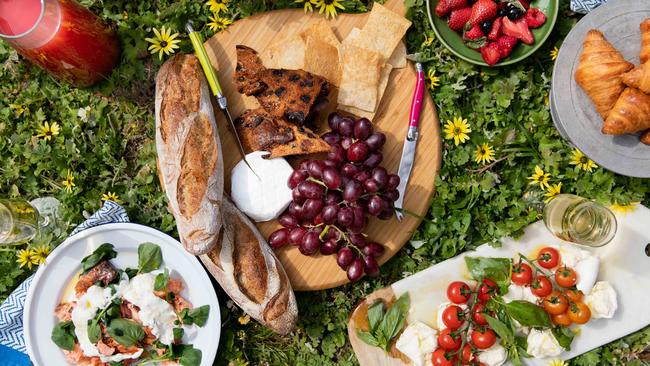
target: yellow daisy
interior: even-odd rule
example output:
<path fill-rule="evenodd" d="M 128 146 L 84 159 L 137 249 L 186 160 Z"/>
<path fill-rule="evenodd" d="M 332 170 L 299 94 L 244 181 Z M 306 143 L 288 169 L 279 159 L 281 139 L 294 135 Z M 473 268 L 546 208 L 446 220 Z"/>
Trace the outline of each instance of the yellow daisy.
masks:
<path fill-rule="evenodd" d="M 46 260 L 46 257 L 49 255 L 50 251 L 50 247 L 46 245 L 42 245 L 32 249 L 31 259 L 33 263 L 37 265 L 44 264 Z"/>
<path fill-rule="evenodd" d="M 219 17 L 216 12 L 214 15 L 209 17 L 210 22 L 207 23 L 208 26 L 212 31 L 217 32 L 223 30 L 225 30 L 231 23 L 232 25 L 232 20 L 229 19 L 224 17 Z"/>
<path fill-rule="evenodd" d="M 305 13 L 309 12 L 313 12 L 313 5 L 315 5 L 317 4 L 316 0 L 295 0 L 294 2 L 298 4 L 303 3 L 303 8 Z"/>
<path fill-rule="evenodd" d="M 545 93 L 544 100 L 544 104 L 547 108 L 548 107 L 550 103 L 550 99 L 548 91 L 547 93 Z"/>
<path fill-rule="evenodd" d="M 556 360 L 558 359 L 554 360 L 553 360 L 548 363 L 547 366 L 568 366 L 566 362 L 562 360 Z"/>
<path fill-rule="evenodd" d="M 554 47 L 550 52 L 550 56 L 553 61 L 557 59 L 558 54 L 559 50 L 557 47 Z"/>
<path fill-rule="evenodd" d="M 33 263 L 32 257 L 33 251 L 30 249 L 22 249 L 17 252 L 17 258 L 16 262 L 20 265 L 20 268 L 27 266 L 28 269 L 31 270 L 33 265 L 38 263 Z"/>
<path fill-rule="evenodd" d="M 167 29 L 163 26 L 159 32 L 156 28 L 152 28 L 156 38 L 145 38 L 145 41 L 152 43 L 148 48 L 151 52 L 151 54 L 159 53 L 159 59 L 162 59 L 163 53 L 167 55 L 173 54 L 175 49 L 179 48 L 178 44 L 181 40 L 175 39 L 179 36 L 178 32 L 171 35 L 171 30 Z"/>
<path fill-rule="evenodd" d="M 550 173 L 545 173 L 540 167 L 536 165 L 535 168 L 535 173 L 527 179 L 531 180 L 530 184 L 539 184 L 541 189 L 545 189 L 549 188 L 549 185 Z"/>
<path fill-rule="evenodd" d="M 547 192 L 543 195 L 547 198 L 543 202 L 547 203 L 553 199 L 556 196 L 561 193 L 562 182 L 559 183 L 551 185 L 547 188 Z"/>
<path fill-rule="evenodd" d="M 641 203 L 639 202 L 631 202 L 628 204 L 621 204 L 615 203 L 608 207 L 613 211 L 618 212 L 616 213 L 626 214 L 635 210 L 636 210 L 637 205 Z"/>
<path fill-rule="evenodd" d="M 431 45 L 434 39 L 433 37 L 426 37 L 425 41 L 423 42 L 423 46 L 425 46 L 426 47 Z"/>
<path fill-rule="evenodd" d="M 433 91 L 439 84 L 440 82 L 439 78 L 435 75 L 435 70 L 433 69 L 429 69 L 428 71 L 427 80 L 429 85 L 429 89 Z"/>
<path fill-rule="evenodd" d="M 493 147 L 486 143 L 477 146 L 474 154 L 475 158 L 475 162 L 478 163 L 483 164 L 491 162 L 495 160 L 494 155 L 494 151 Z"/>
<path fill-rule="evenodd" d="M 574 149 L 570 163 L 571 165 L 575 165 L 581 169 L 585 171 L 592 172 L 592 168 L 593 169 L 598 167 L 592 160 L 587 157 L 578 149 Z"/>
<path fill-rule="evenodd" d="M 249 323 L 250 321 L 250 316 L 248 314 L 244 314 L 238 318 L 238 322 L 242 325 L 245 325 Z"/>
<path fill-rule="evenodd" d="M 453 139 L 456 146 L 460 143 L 463 143 L 469 139 L 468 133 L 472 131 L 469 127 L 467 120 L 460 117 L 454 117 L 453 121 L 447 119 L 444 129 L 445 134 L 445 139 Z"/>
<path fill-rule="evenodd" d="M 213 13 L 218 14 L 223 11 L 223 12 L 227 12 L 228 10 L 228 4 L 232 1 L 230 0 L 209 0 L 205 3 Z"/>
<path fill-rule="evenodd" d="M 56 122 L 52 122 L 51 124 L 46 121 L 41 126 L 40 125 L 38 131 L 40 132 L 35 136 L 40 137 L 41 137 L 46 141 L 50 141 L 53 136 L 57 136 L 60 132 L 60 127 L 58 123 Z"/>
<path fill-rule="evenodd" d="M 70 170 L 69 171 L 68 169 L 66 178 L 63 182 L 62 181 L 63 185 L 68 192 L 72 192 L 73 187 L 75 187 L 74 179 L 75 179 Z"/>
<path fill-rule="evenodd" d="M 109 201 L 109 200 L 119 204 L 120 203 L 122 203 L 121 199 L 119 197 L 116 193 L 110 191 L 102 195 L 101 200 L 104 201 Z"/>
<path fill-rule="evenodd" d="M 317 0 L 315 4 L 319 10 L 319 14 L 325 13 L 326 18 L 334 18 L 337 16 L 337 12 L 336 7 L 342 10 L 346 10 L 339 0 Z"/>
<path fill-rule="evenodd" d="M 10 109 L 12 109 L 17 117 L 19 117 L 23 114 L 29 114 L 29 110 L 23 105 L 19 104 L 9 104 Z"/>

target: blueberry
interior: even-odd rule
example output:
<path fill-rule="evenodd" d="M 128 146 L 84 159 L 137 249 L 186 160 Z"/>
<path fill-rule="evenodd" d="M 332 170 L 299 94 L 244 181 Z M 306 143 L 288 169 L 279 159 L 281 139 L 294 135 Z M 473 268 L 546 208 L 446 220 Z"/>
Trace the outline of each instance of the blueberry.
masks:
<path fill-rule="evenodd" d="M 490 32 L 493 23 L 490 21 L 485 21 L 481 23 L 480 24 L 480 28 L 484 34 L 486 34 Z"/>
<path fill-rule="evenodd" d="M 507 13 L 507 17 L 511 20 L 516 20 L 522 17 L 523 16 L 523 12 L 519 9 L 515 7 L 513 7 L 509 9 Z"/>
<path fill-rule="evenodd" d="M 499 9 L 498 12 L 498 16 L 501 17 L 505 16 L 507 15 L 507 11 L 506 8 L 502 8 L 504 9 Z"/>

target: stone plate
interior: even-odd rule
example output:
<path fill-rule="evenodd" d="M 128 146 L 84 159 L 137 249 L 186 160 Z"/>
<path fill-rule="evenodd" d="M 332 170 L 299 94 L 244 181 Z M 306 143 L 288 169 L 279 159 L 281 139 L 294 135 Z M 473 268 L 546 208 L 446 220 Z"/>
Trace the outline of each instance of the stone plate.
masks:
<path fill-rule="evenodd" d="M 563 136 L 599 165 L 616 173 L 628 176 L 650 178 L 650 147 L 639 142 L 638 135 L 611 136 L 600 133 L 603 121 L 596 111 L 591 101 L 574 80 L 574 75 L 577 68 L 583 40 L 587 32 L 592 29 L 599 29 L 605 36 L 623 55 L 628 61 L 639 64 L 640 38 L 639 24 L 650 15 L 650 0 L 616 0 L 597 8 L 579 21 L 566 38 L 559 52 L 554 68 L 551 91 L 553 98 L 551 105 L 553 119 L 558 129 Z"/>

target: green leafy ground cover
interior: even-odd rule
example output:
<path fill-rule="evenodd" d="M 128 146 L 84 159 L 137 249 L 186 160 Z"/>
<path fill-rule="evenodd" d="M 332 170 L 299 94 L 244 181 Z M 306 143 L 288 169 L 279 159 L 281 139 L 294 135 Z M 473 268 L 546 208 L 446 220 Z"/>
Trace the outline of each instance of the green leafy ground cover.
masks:
<path fill-rule="evenodd" d="M 278 337 L 248 319 L 221 292 L 223 328 L 217 365 L 353 365 L 358 364 L 347 341 L 346 324 L 348 313 L 359 299 L 377 289 L 484 242 L 497 242 L 501 236 L 520 234 L 526 225 L 540 219 L 535 209 L 546 191 L 528 182 L 537 165 L 549 174 L 549 184 L 562 183 L 561 191 L 590 197 L 607 204 L 649 203 L 650 186 L 647 181 L 619 176 L 597 167 L 588 172 L 571 163 L 575 151 L 562 140 L 552 125 L 547 101 L 553 63 L 550 54 L 579 18 L 570 13 L 565 0 L 553 35 L 540 50 L 526 61 L 510 67 L 492 69 L 476 67 L 455 58 L 436 40 L 429 25 L 423 0 L 407 0 L 414 25 L 407 35 L 409 51 L 426 60 L 427 71 L 434 71 L 439 83 L 431 90 L 442 122 L 464 117 L 472 130 L 467 141 L 456 146 L 452 140 L 444 140 L 443 165 L 436 182 L 436 194 L 426 218 L 407 246 L 383 267 L 381 277 L 325 291 L 297 294 L 301 315 L 297 331 L 286 337 Z M 165 25 L 178 32 L 188 18 L 200 25 L 209 21 L 210 11 L 204 3 L 190 0 L 145 2 L 86 0 L 81 2 L 116 25 L 123 50 L 122 63 L 106 81 L 91 89 L 79 90 L 57 81 L 23 60 L 5 43 L 0 43 L 0 196 L 32 198 L 51 195 L 63 201 L 64 230 L 44 234 L 29 245 L 57 245 L 74 226 L 101 206 L 102 195 L 112 192 L 118 195 L 133 221 L 155 227 L 174 235 L 174 222 L 156 178 L 153 107 L 154 76 L 162 62 L 148 54 L 146 37 L 152 37 L 152 28 Z M 572 365 L 649 365 L 650 327 L 572 361 Z M 15 249 L 0 249 L 0 301 L 34 269 L 18 266 Z M 221 16 L 233 20 L 276 8 L 302 7 L 291 0 L 233 0 Z M 484 142 L 494 149 L 495 163 L 477 164 L 473 152 Z M 62 128 L 49 142 L 37 136 L 41 125 L 45 122 L 57 122 Z M 367 0 L 341 1 L 347 11 L 366 11 Z M 63 186 L 69 170 L 75 181 L 70 192 Z M 189 40 L 182 36 L 181 51 L 191 52 Z M 214 34 L 206 25 L 201 29 L 205 38 Z"/>

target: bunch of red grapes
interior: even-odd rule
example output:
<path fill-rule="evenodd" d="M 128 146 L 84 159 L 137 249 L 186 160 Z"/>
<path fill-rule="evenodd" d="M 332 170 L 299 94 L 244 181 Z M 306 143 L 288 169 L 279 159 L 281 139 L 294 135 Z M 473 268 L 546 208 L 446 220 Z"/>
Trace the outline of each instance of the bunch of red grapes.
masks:
<path fill-rule="evenodd" d="M 364 230 L 368 221 L 366 214 L 389 220 L 395 213 L 394 202 L 400 197 L 397 188 L 401 179 L 380 166 L 383 159 L 381 150 L 387 138 L 382 132 L 373 132 L 372 124 L 367 118 L 353 119 L 332 112 L 327 120 L 331 131 L 323 134 L 322 138 L 332 146 L 325 160 L 303 160 L 289 178 L 288 185 L 292 190 L 293 199 L 287 209 L 278 219 L 283 228 L 271 233 L 268 243 L 274 248 L 279 248 L 287 244 L 298 246 L 301 253 L 310 256 L 319 251 L 324 255 L 336 254 L 337 263 L 347 274 L 348 279 L 355 282 L 365 273 L 371 277 L 380 274 L 377 260 L 386 250 L 381 244 L 367 240 Z"/>

